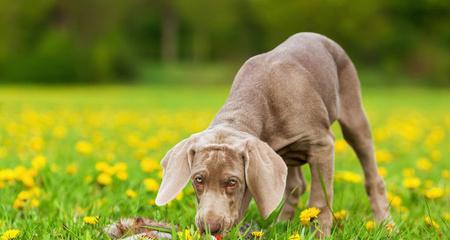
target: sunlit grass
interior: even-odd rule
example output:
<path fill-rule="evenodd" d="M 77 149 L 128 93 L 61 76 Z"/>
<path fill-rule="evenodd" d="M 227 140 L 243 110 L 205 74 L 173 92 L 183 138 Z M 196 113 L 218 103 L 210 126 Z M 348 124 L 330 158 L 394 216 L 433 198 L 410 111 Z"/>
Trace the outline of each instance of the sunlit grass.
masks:
<path fill-rule="evenodd" d="M 161 177 L 160 158 L 177 142 L 192 133 L 204 130 L 227 97 L 228 87 L 116 87 L 24 88 L 16 87 L 0 88 L 0 235 L 19 229 L 18 239 L 108 239 L 101 231 L 104 226 L 122 217 L 143 216 L 174 223 L 185 229 L 194 229 L 195 199 L 190 185 L 168 207 L 155 207 L 154 201 Z M 450 90 L 384 89 L 364 89 L 364 99 L 372 126 L 380 172 L 386 179 L 393 216 L 398 228 L 393 230 L 390 226 L 373 224 L 369 204 L 364 191 L 362 171 L 352 151 L 342 139 L 338 126 L 333 127 L 336 134 L 336 177 L 333 209 L 337 215 L 332 237 L 336 239 L 384 239 L 389 236 L 396 239 L 437 239 L 449 235 L 449 191 L 450 115 L 447 102 Z M 299 215 L 306 207 L 308 192 L 302 197 L 294 222 L 279 223 L 262 230 L 262 239 L 285 239 L 290 236 L 310 236 L 309 227 L 302 226 Z M 262 223 L 255 206 L 251 205 L 246 222 Z M 303 169 L 307 176 L 309 171 L 306 165 Z"/>

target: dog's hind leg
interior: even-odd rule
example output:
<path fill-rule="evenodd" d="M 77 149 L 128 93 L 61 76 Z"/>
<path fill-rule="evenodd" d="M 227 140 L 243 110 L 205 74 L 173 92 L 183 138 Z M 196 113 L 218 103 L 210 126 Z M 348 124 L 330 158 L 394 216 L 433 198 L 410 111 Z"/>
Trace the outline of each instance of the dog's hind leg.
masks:
<path fill-rule="evenodd" d="M 339 76 L 339 97 L 340 102 L 338 119 L 343 133 L 344 138 L 354 150 L 363 168 L 365 177 L 365 186 L 371 205 L 376 220 L 380 222 L 389 219 L 389 205 L 386 196 L 385 184 L 378 172 L 374 154 L 374 150 L 369 123 L 366 117 L 361 100 L 359 81 L 356 71 L 350 60 L 342 67 Z"/>
<path fill-rule="evenodd" d="M 300 196 L 305 192 L 306 186 L 304 178 L 300 167 L 288 167 L 288 172 L 284 197 L 285 201 L 282 211 L 278 218 L 279 221 L 291 220 L 294 215 Z"/>

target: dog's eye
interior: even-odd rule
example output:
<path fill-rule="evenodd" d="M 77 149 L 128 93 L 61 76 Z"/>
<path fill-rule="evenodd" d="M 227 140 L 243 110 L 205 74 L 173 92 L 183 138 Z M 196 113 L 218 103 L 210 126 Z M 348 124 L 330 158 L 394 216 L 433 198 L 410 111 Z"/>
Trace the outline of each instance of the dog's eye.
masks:
<path fill-rule="evenodd" d="M 234 179 L 230 179 L 229 181 L 228 179 L 227 186 L 228 187 L 232 187 L 236 186 L 237 182 L 238 181 Z"/>
<path fill-rule="evenodd" d="M 201 176 L 196 176 L 194 179 L 195 183 L 198 184 L 203 184 L 203 177 Z"/>

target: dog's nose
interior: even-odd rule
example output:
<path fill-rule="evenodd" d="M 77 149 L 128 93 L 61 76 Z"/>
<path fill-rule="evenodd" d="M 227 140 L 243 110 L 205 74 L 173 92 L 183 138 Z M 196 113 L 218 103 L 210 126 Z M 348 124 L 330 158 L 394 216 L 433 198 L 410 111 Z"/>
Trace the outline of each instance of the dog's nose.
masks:
<path fill-rule="evenodd" d="M 220 232 L 221 228 L 221 224 L 216 222 L 211 222 L 213 223 L 207 223 L 207 225 L 209 228 L 211 234 L 215 234 Z"/>
<path fill-rule="evenodd" d="M 220 232 L 222 227 L 220 222 L 218 221 L 214 221 L 208 220 L 207 219 L 206 224 L 202 221 L 200 224 L 202 225 L 198 227 L 201 232 L 206 232 L 205 226 L 208 230 L 209 230 L 210 234 L 216 234 Z"/>

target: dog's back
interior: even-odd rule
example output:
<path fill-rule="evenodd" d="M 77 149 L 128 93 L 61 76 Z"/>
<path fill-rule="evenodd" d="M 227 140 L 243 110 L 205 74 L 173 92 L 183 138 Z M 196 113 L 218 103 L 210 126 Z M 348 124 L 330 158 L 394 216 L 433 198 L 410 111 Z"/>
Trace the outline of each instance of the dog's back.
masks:
<path fill-rule="evenodd" d="M 255 132 L 260 133 L 287 132 L 301 134 L 301 125 L 320 128 L 326 128 L 339 118 L 342 99 L 341 100 L 342 91 L 347 91 L 340 86 L 346 86 L 350 84 L 341 84 L 345 80 L 341 77 L 343 70 L 349 67 L 356 74 L 353 65 L 343 49 L 338 44 L 324 36 L 314 33 L 299 33 L 292 36 L 271 51 L 250 58 L 241 68 L 235 78 L 229 98 L 222 110 L 228 112 L 233 108 L 247 108 L 242 103 L 248 104 L 247 114 L 260 116 L 265 123 L 264 127 L 276 126 L 272 129 L 262 129 L 263 126 L 254 126 Z M 359 79 L 355 78 L 348 91 L 353 91 L 351 95 L 359 94 Z M 271 143 L 270 136 L 261 136 L 266 141 Z M 219 113 L 217 121 L 221 118 Z"/>

